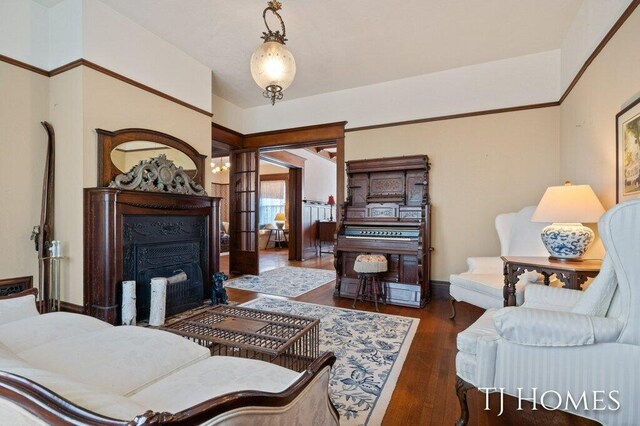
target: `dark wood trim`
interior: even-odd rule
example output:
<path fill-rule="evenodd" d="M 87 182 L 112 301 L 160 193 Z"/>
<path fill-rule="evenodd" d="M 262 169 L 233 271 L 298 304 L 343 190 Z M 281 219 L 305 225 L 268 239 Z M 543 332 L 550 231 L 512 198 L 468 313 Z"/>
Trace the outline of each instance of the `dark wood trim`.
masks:
<path fill-rule="evenodd" d="M 289 260 L 303 260 L 303 245 L 302 241 L 303 235 L 303 184 L 304 168 L 289 168 L 289 190 L 287 195 L 289 207 L 289 227 L 290 231 L 289 238 Z"/>
<path fill-rule="evenodd" d="M 3 279 L 0 279 L 0 287 L 4 287 L 17 285 L 21 285 L 27 288 L 33 288 L 33 276 L 22 276 L 24 277 L 19 277 Z"/>
<path fill-rule="evenodd" d="M 55 76 L 80 66 L 84 66 L 121 81 L 160 97 L 210 117 L 214 117 L 212 113 L 200 108 L 146 85 L 94 63 L 85 59 L 79 59 L 52 70 L 47 74 L 51 77 Z"/>
<path fill-rule="evenodd" d="M 565 100 L 587 69 L 617 32 L 631 15 L 640 4 L 640 0 L 633 0 L 627 8 L 615 23 L 585 62 L 560 98 L 558 102 L 560 104 Z"/>
<path fill-rule="evenodd" d="M 218 124 L 212 122 L 212 141 L 222 143 L 226 145 L 228 149 L 238 148 L 242 148 L 244 140 L 244 135 L 231 129 Z"/>
<path fill-rule="evenodd" d="M 305 164 L 306 159 L 304 158 L 286 151 L 270 151 L 272 152 L 261 153 L 260 155 L 261 159 L 265 159 L 269 162 L 285 167 L 292 167 L 303 168 Z"/>
<path fill-rule="evenodd" d="M 211 277 L 213 273 L 219 271 L 219 232 L 220 228 L 219 207 L 220 198 L 216 197 L 121 190 L 113 188 L 84 188 L 83 224 L 84 258 L 83 309 L 85 313 L 112 324 L 118 323 L 120 312 L 119 288 L 123 277 L 123 260 L 124 218 L 132 216 L 201 216 L 204 221 L 204 231 L 209 237 L 206 246 L 202 248 L 203 261 L 202 270 L 203 277 Z M 204 296 L 210 295 L 211 282 L 204 278 Z"/>
<path fill-rule="evenodd" d="M 60 311 L 73 313 L 80 314 L 84 314 L 84 310 L 83 306 L 74 304 L 69 302 L 60 301 Z"/>
<path fill-rule="evenodd" d="M 38 289 L 31 287 L 28 288 L 20 291 L 12 292 L 6 295 L 0 295 L 0 300 L 4 300 L 22 297 L 26 296 L 31 295 L 37 296 L 38 292 Z"/>
<path fill-rule="evenodd" d="M 204 187 L 205 181 L 206 165 L 205 161 L 208 156 L 201 154 L 192 146 L 186 142 L 173 136 L 157 131 L 146 129 L 139 129 L 132 128 L 128 129 L 121 129 L 113 132 L 101 129 L 95 129 L 98 135 L 97 162 L 97 187 L 107 187 L 110 182 L 114 180 L 116 176 L 127 171 L 120 171 L 111 160 L 111 152 L 121 144 L 132 141 L 148 141 L 163 144 L 176 149 L 182 152 L 190 158 L 196 166 L 197 172 L 194 181 Z"/>
<path fill-rule="evenodd" d="M 22 68 L 41 75 L 49 77 L 49 73 L 45 70 L 38 67 L 33 66 L 21 61 L 0 54 L 0 61 Z"/>
<path fill-rule="evenodd" d="M 160 424 L 189 425 L 205 423 L 225 413 L 244 407 L 284 407 L 290 404 L 327 368 L 332 367 L 336 359 L 333 353 L 326 352 L 314 361 L 309 367 L 295 382 L 282 392 L 274 393 L 255 391 L 240 391 L 227 394 L 210 399 L 174 414 L 149 411 L 142 413 L 134 419 L 121 420 L 109 418 L 90 411 L 66 399 L 35 382 L 20 376 L 0 371 L 0 397 L 16 404 L 48 424 L 90 424 L 100 426 L 112 425 L 116 426 Z M 338 411 L 331 405 L 332 412 L 339 419 Z"/>
<path fill-rule="evenodd" d="M 509 112 L 558 106 L 565 100 L 590 65 L 631 15 L 640 4 L 640 0 L 633 0 L 627 8 L 614 24 L 585 62 L 563 94 L 558 101 L 487 110 L 404 121 L 346 129 L 345 132 L 349 132 L 404 125 L 446 120 L 476 116 Z M 0 60 L 45 76 L 53 76 L 69 70 L 81 65 L 84 65 L 145 90 L 211 117 L 213 114 L 144 85 L 84 59 L 79 59 L 57 68 L 49 72 L 0 54 Z M 258 137 L 268 136 L 269 132 L 263 132 L 246 136 Z"/>
<path fill-rule="evenodd" d="M 289 174 L 287 173 L 280 173 L 276 174 L 261 174 L 260 176 L 260 180 L 263 181 L 283 181 L 288 182 L 289 178 Z"/>
<path fill-rule="evenodd" d="M 450 282 L 446 281 L 432 280 L 430 281 L 431 299 L 449 299 L 450 295 Z"/>
<path fill-rule="evenodd" d="M 138 149 L 126 150 L 118 148 L 114 149 L 117 151 L 126 153 L 137 152 L 151 151 L 162 150 L 171 149 L 168 147 L 155 147 L 153 148 L 142 148 Z"/>
<path fill-rule="evenodd" d="M 83 65 L 84 59 L 81 58 L 68 63 L 53 69 L 48 73 L 49 77 L 52 77 L 60 74 Z"/>
<path fill-rule="evenodd" d="M 308 126 L 249 134 L 244 136 L 244 147 L 264 148 L 268 147 L 273 148 L 278 147 L 283 148 L 302 147 L 312 144 L 335 144 L 334 140 L 343 137 L 345 132 L 344 128 L 347 123 L 347 121 Z"/>
<path fill-rule="evenodd" d="M 336 140 L 336 171 L 337 175 L 336 180 L 337 185 L 336 194 L 336 221 L 340 223 L 342 211 L 341 206 L 345 201 L 345 172 L 346 168 L 345 163 L 345 138 L 343 137 Z"/>
<path fill-rule="evenodd" d="M 544 108 L 559 106 L 561 102 L 556 101 L 552 102 L 534 104 L 486 110 L 440 116 L 411 120 L 366 126 L 345 129 L 345 133 L 359 131 L 369 130 L 392 127 L 399 126 L 425 123 L 439 121 L 458 119 L 478 116 L 513 112 L 525 110 Z"/>

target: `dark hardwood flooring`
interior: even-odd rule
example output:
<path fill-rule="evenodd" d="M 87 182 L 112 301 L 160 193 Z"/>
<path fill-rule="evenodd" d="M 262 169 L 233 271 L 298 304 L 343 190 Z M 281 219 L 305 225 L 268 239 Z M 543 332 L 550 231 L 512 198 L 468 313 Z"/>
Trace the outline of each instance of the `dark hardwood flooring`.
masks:
<path fill-rule="evenodd" d="M 460 414 L 459 405 L 455 390 L 455 373 L 456 335 L 474 322 L 483 313 L 482 309 L 463 303 L 457 304 L 457 315 L 454 321 L 448 319 L 450 312 L 448 301 L 435 299 L 430 301 L 424 309 L 418 309 L 393 306 L 380 306 L 380 312 L 421 319 L 419 326 L 384 418 L 383 425 L 453 425 Z M 503 416 L 497 417 L 499 403 L 497 395 L 492 395 L 490 401 L 493 411 L 484 411 L 484 394 L 471 389 L 468 393 L 468 401 L 470 412 L 470 426 L 506 425 L 594 425 L 598 423 L 561 412 L 550 412 L 539 409 L 533 412 L 528 405 L 518 412 L 515 398 L 505 396 L 505 407 Z M 333 257 L 329 255 L 303 262 L 287 261 L 288 254 L 286 250 L 266 250 L 261 252 L 260 263 L 261 272 L 286 265 L 328 269 L 333 269 Z M 333 293 L 335 283 L 332 282 L 292 300 L 346 308 L 351 308 L 353 301 L 348 299 L 334 298 Z M 267 296 L 257 293 L 228 288 L 229 299 L 241 303 L 257 298 Z M 374 311 L 373 303 L 358 302 L 357 309 Z M 228 271 L 228 256 L 221 257 L 221 270 Z"/>

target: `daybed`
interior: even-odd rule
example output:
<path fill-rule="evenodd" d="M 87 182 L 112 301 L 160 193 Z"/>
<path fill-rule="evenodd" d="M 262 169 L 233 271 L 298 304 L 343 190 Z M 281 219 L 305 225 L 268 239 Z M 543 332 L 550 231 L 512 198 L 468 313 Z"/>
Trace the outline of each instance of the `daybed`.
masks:
<path fill-rule="evenodd" d="M 76 424 L 106 425 L 179 424 L 235 425 L 254 424 L 264 425 L 297 424 L 301 419 L 312 419 L 316 425 L 338 425 L 338 414 L 329 399 L 328 388 L 330 369 L 336 358 L 327 352 L 315 361 L 305 372 L 299 373 L 266 362 L 232 357 L 211 356 L 208 349 L 168 332 L 133 326 L 114 326 L 88 316 L 61 312 L 39 315 L 35 306 L 35 291 L 30 291 L 0 299 L 0 423 L 16 425 Z"/>

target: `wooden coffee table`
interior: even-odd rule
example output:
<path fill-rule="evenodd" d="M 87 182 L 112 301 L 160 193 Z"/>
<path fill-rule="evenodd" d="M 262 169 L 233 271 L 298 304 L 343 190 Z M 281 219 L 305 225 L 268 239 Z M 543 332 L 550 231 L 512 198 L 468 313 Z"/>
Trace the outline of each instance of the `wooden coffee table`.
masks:
<path fill-rule="evenodd" d="M 311 362 L 319 356 L 319 320 L 311 318 L 227 305 L 203 306 L 171 319 L 160 329 L 180 335 L 209 348 L 212 355 L 233 356 L 256 359 L 273 363 L 300 372 L 305 370 Z"/>

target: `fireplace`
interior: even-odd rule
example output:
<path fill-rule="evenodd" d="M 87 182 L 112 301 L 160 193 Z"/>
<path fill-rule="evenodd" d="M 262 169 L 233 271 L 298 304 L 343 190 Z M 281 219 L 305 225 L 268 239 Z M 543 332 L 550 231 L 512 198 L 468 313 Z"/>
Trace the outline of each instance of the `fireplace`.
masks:
<path fill-rule="evenodd" d="M 87 188 L 85 192 L 84 222 L 85 230 L 85 251 L 84 312 L 113 324 L 119 324 L 121 315 L 122 280 L 133 280 L 137 282 L 137 302 L 138 319 L 143 320 L 149 316 L 149 281 L 155 277 L 169 277 L 181 273 L 186 274 L 186 279 L 169 285 L 167 293 L 167 316 L 201 305 L 211 294 L 211 275 L 219 270 L 219 198 L 201 196 L 120 190 L 112 188 Z"/>
<path fill-rule="evenodd" d="M 136 297 L 137 319 L 143 321 L 149 319 L 150 301 L 150 280 L 156 277 L 181 277 L 171 281 L 167 288 L 166 315 L 170 316 L 201 305 L 204 298 L 204 286 L 203 275 L 209 238 L 205 218 L 201 216 L 159 215 L 131 215 L 123 217 L 122 233 L 123 255 L 123 280 L 136 280 Z"/>

